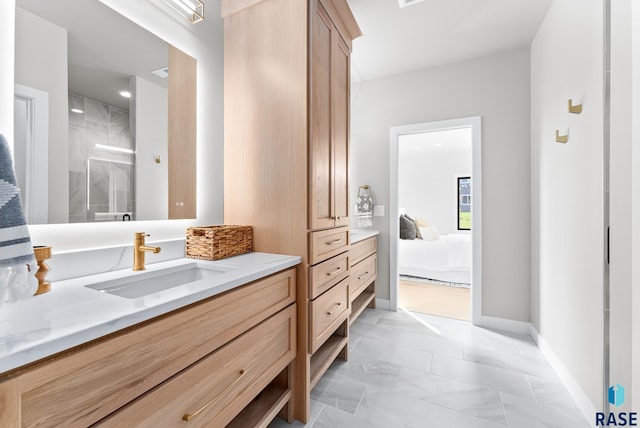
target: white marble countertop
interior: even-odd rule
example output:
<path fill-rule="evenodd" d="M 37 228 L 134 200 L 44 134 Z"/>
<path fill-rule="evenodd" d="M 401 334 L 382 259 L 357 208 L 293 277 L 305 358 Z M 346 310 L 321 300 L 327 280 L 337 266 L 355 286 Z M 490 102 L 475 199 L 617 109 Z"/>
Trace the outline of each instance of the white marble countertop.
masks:
<path fill-rule="evenodd" d="M 0 375 L 6 372 L 152 318 L 229 290 L 301 263 L 301 257 L 261 253 L 250 253 L 213 262 L 184 258 L 147 265 L 145 271 L 133 272 L 130 268 L 55 282 L 52 286 L 52 291 L 20 302 L 4 304 L 0 309 Z M 212 278 L 200 280 L 136 298 L 126 298 L 91 289 L 85 286 L 126 277 L 144 276 L 155 271 L 174 268 L 178 270 L 186 264 L 223 270 Z"/>
<path fill-rule="evenodd" d="M 351 244 L 353 244 L 374 236 L 378 235 L 379 231 L 375 230 L 363 229 L 351 229 L 350 233 L 351 239 Z"/>

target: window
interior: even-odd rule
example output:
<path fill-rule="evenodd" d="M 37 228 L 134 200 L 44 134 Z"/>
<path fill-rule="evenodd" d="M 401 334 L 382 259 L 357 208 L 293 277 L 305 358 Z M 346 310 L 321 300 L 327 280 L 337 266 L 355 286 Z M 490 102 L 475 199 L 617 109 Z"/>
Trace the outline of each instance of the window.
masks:
<path fill-rule="evenodd" d="M 457 177 L 458 200 L 457 229 L 460 230 L 471 230 L 471 177 Z"/>

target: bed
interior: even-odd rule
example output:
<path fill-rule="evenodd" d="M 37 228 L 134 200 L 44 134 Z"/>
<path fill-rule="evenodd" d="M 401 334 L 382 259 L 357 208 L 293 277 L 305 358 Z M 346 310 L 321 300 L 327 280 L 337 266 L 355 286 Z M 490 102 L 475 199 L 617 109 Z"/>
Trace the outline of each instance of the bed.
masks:
<path fill-rule="evenodd" d="M 399 239 L 399 274 L 445 282 L 463 284 L 471 284 L 471 235 L 449 234 L 434 240 L 427 240 L 417 239 L 411 240 Z"/>

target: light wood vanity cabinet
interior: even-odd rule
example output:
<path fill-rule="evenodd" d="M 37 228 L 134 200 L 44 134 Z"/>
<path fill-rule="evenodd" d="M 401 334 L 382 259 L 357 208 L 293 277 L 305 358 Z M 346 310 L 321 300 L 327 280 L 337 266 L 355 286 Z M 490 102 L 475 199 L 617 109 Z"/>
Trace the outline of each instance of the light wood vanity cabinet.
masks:
<path fill-rule="evenodd" d="M 377 238 L 374 236 L 351 245 L 349 255 L 351 263 L 350 268 L 350 276 L 351 282 L 349 292 L 349 300 L 351 307 L 351 314 L 349 318 L 349 324 L 353 323 L 366 307 L 375 307 L 375 281 L 377 277 Z"/>
<path fill-rule="evenodd" d="M 309 353 L 315 353 L 349 316 L 349 293 L 347 280 L 342 282 L 317 298 L 309 302 L 310 312 L 310 328 Z"/>
<path fill-rule="evenodd" d="M 7 374 L 0 384 L 0 401 L 3 405 L 0 415 L 0 426 L 59 426 L 84 427 L 94 424 L 101 426 L 204 426 L 210 423 L 221 427 L 243 412 L 256 417 L 247 426 L 262 418 L 272 418 L 282 410 L 286 418 L 291 418 L 292 406 L 287 406 L 291 396 L 290 379 L 291 364 L 296 351 L 295 269 L 290 269 L 113 334 Z M 182 417 L 197 413 L 188 424 Z"/>
<path fill-rule="evenodd" d="M 225 194 L 224 215 L 226 224 L 251 224 L 254 228 L 254 246 L 257 251 L 297 255 L 304 258 L 297 271 L 298 335 L 298 350 L 295 367 L 295 419 L 309 421 L 311 389 L 337 356 L 347 357 L 350 276 L 349 271 L 349 140 L 350 54 L 353 39 L 362 34 L 345 0 L 223 0 L 224 34 Z"/>

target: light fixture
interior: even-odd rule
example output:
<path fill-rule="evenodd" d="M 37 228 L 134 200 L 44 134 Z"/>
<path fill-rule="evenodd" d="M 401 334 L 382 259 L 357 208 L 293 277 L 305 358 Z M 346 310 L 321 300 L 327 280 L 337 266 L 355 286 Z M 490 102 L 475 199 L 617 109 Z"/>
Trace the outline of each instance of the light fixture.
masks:
<path fill-rule="evenodd" d="M 169 75 L 169 70 L 168 66 L 155 70 L 151 71 L 151 73 L 159 77 L 164 79 L 168 77 Z"/>
<path fill-rule="evenodd" d="M 131 92 L 127 91 L 123 91 L 125 90 L 121 91 L 120 90 L 119 95 L 120 95 L 125 98 L 131 98 Z"/>
<path fill-rule="evenodd" d="M 425 0 L 398 0 L 399 7 L 402 8 L 416 4 L 421 2 Z"/>
<path fill-rule="evenodd" d="M 73 108 L 72 107 L 71 112 L 79 114 L 82 114 L 83 112 L 83 110 L 77 108 Z"/>
<path fill-rule="evenodd" d="M 135 154 L 134 150 L 119 147 L 115 146 L 100 144 L 95 144 L 95 148 L 124 153 L 131 154 Z"/>
<path fill-rule="evenodd" d="M 171 7 L 177 12 L 186 18 L 190 22 L 194 24 L 203 20 L 204 18 L 204 5 L 202 1 L 198 0 L 162 0 Z"/>

